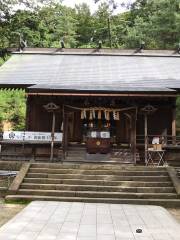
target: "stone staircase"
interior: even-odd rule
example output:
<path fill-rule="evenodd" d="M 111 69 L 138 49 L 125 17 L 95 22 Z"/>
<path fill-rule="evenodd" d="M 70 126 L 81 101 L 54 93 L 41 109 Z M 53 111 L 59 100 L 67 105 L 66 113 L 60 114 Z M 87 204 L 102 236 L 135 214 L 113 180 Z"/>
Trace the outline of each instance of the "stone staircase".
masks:
<path fill-rule="evenodd" d="M 167 171 L 165 167 L 153 167 L 118 165 L 86 164 L 75 164 L 31 163 L 29 166 L 17 189 L 13 191 L 11 190 L 6 197 L 6 200 L 41 200 L 64 201 L 94 202 L 101 203 L 118 203 L 141 204 L 150 204 L 174 207 L 176 206 L 180 206 L 180 201 Z"/>

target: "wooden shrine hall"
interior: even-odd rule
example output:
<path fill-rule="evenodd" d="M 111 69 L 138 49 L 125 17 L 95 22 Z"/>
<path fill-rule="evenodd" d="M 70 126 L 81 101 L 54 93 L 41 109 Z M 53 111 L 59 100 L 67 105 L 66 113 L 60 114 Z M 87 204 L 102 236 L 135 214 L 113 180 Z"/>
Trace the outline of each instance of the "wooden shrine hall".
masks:
<path fill-rule="evenodd" d="M 39 48 L 33 49 L 27 48 L 20 52 L 11 49 L 12 56 L 0 69 L 0 89 L 23 88 L 27 92 L 26 132 L 50 132 L 52 138 L 50 142 L 36 141 L 32 142 L 27 140 L 23 142 L 1 141 L 2 148 L 1 159 L 11 155 L 13 151 L 27 159 L 36 161 L 44 159 L 59 161 L 85 161 L 104 162 L 135 163 L 147 161 L 149 149 L 156 148 L 166 152 L 166 161 L 176 160 L 180 155 L 179 143 L 176 134 L 176 99 L 180 89 L 180 55 L 174 51 L 162 51 L 140 50 L 142 51 L 111 49 L 56 49 L 52 48 L 46 49 Z M 54 141 L 54 133 L 62 133 L 62 138 L 58 141 Z"/>

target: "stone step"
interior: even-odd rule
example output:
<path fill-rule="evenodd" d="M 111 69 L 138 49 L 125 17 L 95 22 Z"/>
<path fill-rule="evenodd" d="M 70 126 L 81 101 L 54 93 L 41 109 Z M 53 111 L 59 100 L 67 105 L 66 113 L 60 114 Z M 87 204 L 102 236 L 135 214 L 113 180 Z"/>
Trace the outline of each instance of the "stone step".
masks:
<path fill-rule="evenodd" d="M 32 163 L 31 166 L 33 168 L 42 168 L 61 169 L 75 169 L 94 170 L 121 170 L 140 171 L 165 171 L 166 169 L 165 167 L 143 166 L 136 166 L 118 165 L 114 165 L 110 164 L 105 165 L 96 163 L 94 164 L 77 164 L 55 163 Z"/>
<path fill-rule="evenodd" d="M 30 183 L 49 184 L 62 184 L 79 185 L 91 185 L 110 186 L 123 186 L 128 187 L 126 186 L 133 187 L 157 187 L 155 186 L 162 187 L 172 187 L 173 185 L 171 181 L 163 182 L 155 182 L 133 181 L 112 181 L 106 180 L 108 181 L 98 180 L 92 180 L 74 179 L 61 179 L 43 178 L 25 178 L 23 182 L 26 183 Z"/>
<path fill-rule="evenodd" d="M 74 197 L 101 198 L 116 198 L 141 199 L 175 199 L 177 198 L 177 194 L 173 193 L 137 193 L 117 192 L 105 192 L 85 191 L 70 191 L 50 190 L 43 190 L 25 189 L 19 189 L 17 192 L 17 194 L 22 195 L 36 195 L 49 196 L 68 197 Z"/>
<path fill-rule="evenodd" d="M 78 162 L 86 162 L 86 160 L 85 156 L 66 156 L 65 160 L 64 161 Z"/>
<path fill-rule="evenodd" d="M 69 149 L 68 148 L 67 153 L 76 153 L 74 154 L 79 153 L 85 153 L 86 155 L 87 150 L 86 152 L 86 148 L 83 148 L 79 149 Z"/>
<path fill-rule="evenodd" d="M 129 153 L 132 153 L 132 150 L 129 148 L 124 148 L 126 149 L 120 148 L 112 148 L 111 150 L 112 152 L 116 152 L 117 153 L 122 152 L 127 153 L 125 152 Z"/>
<path fill-rule="evenodd" d="M 85 145 L 83 146 L 69 146 L 67 150 L 70 151 L 86 151 L 86 146 Z"/>
<path fill-rule="evenodd" d="M 100 192 L 98 191 L 105 192 L 114 192 L 141 193 L 175 193 L 175 191 L 174 187 L 135 187 L 115 186 L 108 186 L 88 185 L 78 185 L 58 184 L 49 184 L 29 183 L 23 183 L 20 188 L 23 189 L 28 189 L 35 190 L 33 189 L 48 190 L 52 190 L 71 191 L 93 191 Z"/>
<path fill-rule="evenodd" d="M 29 173 L 25 176 L 28 178 L 44 178 L 63 179 L 75 179 L 94 180 L 100 180 L 119 181 L 134 181 L 157 182 L 161 182 L 168 181 L 170 180 L 169 176 L 126 176 L 108 175 L 94 175 L 76 174 L 57 174 L 39 173 Z"/>
<path fill-rule="evenodd" d="M 98 163 L 105 164 L 119 164 L 123 163 L 124 165 L 124 163 L 129 164 L 131 163 L 132 165 L 132 160 L 131 162 L 129 161 L 124 161 L 122 162 L 118 160 L 120 159 L 110 159 L 104 160 L 90 159 L 80 158 L 76 158 L 66 157 L 66 160 L 65 158 L 64 163 L 69 163 L 74 164 L 72 163 L 81 164 L 87 163 L 90 164 L 94 164 L 94 163 L 96 164 L 98 160 Z"/>
<path fill-rule="evenodd" d="M 82 157 L 85 157 L 86 156 L 86 152 L 80 152 L 74 151 L 76 152 L 67 152 L 67 156 L 72 157 L 80 157 L 78 156 Z"/>
<path fill-rule="evenodd" d="M 15 195 L 7 195 L 5 199 L 7 200 L 5 201 L 31 201 L 35 200 L 44 201 L 54 201 L 73 202 L 78 202 L 97 203 L 106 203 L 119 204 L 123 204 L 150 205 L 157 205 L 165 207 L 169 207 L 173 208 L 176 207 L 180 207 L 180 200 L 178 199 L 130 199 L 126 198 L 122 199 L 108 198 L 104 199 L 100 198 L 92 198 L 72 197 L 60 197 L 50 196 L 32 195 L 28 195 L 19 194 Z"/>
<path fill-rule="evenodd" d="M 60 169 L 42 168 L 32 168 L 32 166 L 29 170 L 29 173 L 39 173 L 58 174 L 75 174 L 100 175 L 106 175 L 127 176 L 168 176 L 168 175 L 167 171 L 131 171 L 107 170 L 92 170 L 74 169 Z"/>
<path fill-rule="evenodd" d="M 85 155 L 67 155 L 65 158 L 65 160 L 70 160 L 74 161 L 83 160 L 85 161 L 86 159 Z"/>
<path fill-rule="evenodd" d="M 123 159 L 116 159 L 110 158 L 102 160 L 98 159 L 79 158 L 75 158 L 67 157 L 66 158 L 63 162 L 63 163 L 74 164 L 74 163 L 79 164 L 97 164 L 97 162 L 105 165 L 110 164 L 115 165 L 124 164 L 128 165 L 126 164 L 133 164 L 133 162 L 128 160 L 126 161 L 121 160 Z"/>

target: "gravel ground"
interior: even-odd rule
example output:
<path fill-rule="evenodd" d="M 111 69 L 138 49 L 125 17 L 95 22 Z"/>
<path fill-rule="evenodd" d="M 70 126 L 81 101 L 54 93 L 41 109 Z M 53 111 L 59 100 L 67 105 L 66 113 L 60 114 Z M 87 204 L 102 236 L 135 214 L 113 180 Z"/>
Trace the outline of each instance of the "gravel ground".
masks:
<path fill-rule="evenodd" d="M 4 225 L 5 223 L 13 217 L 25 207 L 27 205 L 19 204 L 5 204 L 3 200 L 4 199 L 0 199 L 0 226 Z"/>
<path fill-rule="evenodd" d="M 179 223 L 180 223 L 180 208 L 168 208 L 167 210 L 176 218 Z"/>
<path fill-rule="evenodd" d="M 0 199 L 0 226 L 4 225 L 5 223 L 13 217 L 25 207 L 27 206 L 24 204 L 8 204 L 4 203 L 3 199 Z M 167 210 L 176 218 L 179 223 L 180 223 L 180 208 L 168 208 Z"/>

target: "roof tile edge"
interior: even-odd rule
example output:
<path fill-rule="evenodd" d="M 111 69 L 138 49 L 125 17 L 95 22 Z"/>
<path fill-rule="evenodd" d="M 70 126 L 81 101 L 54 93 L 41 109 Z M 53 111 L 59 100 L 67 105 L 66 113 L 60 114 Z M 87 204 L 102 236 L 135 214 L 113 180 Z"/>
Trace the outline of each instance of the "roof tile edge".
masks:
<path fill-rule="evenodd" d="M 65 49 L 59 48 L 26 48 L 21 52 L 14 48 L 8 48 L 8 51 L 12 53 L 13 54 L 31 54 L 60 55 L 95 55 L 100 56 L 98 55 L 105 56 L 149 56 L 156 57 L 154 56 L 161 57 L 180 57 L 180 54 L 175 50 L 145 50 L 139 51 L 136 49 L 116 49 L 104 48 L 100 49 L 86 48 L 63 48 Z"/>

